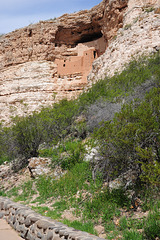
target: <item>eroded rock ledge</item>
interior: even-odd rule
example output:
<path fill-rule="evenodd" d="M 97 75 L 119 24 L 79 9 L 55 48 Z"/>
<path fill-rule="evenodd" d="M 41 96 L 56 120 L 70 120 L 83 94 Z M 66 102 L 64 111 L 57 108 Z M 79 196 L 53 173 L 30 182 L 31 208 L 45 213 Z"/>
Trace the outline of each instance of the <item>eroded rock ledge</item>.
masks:
<path fill-rule="evenodd" d="M 59 222 L 57 222 L 47 217 L 44 217 L 36 213 L 28 207 L 25 206 L 14 202 L 7 198 L 0 197 L 0 218 L 2 218 L 6 219 L 9 224 L 19 233 L 21 237 L 27 240 L 59 240 L 63 239 L 78 240 L 103 240 L 103 239 L 95 236 L 88 233 L 76 230 L 73 228 L 67 226 Z"/>

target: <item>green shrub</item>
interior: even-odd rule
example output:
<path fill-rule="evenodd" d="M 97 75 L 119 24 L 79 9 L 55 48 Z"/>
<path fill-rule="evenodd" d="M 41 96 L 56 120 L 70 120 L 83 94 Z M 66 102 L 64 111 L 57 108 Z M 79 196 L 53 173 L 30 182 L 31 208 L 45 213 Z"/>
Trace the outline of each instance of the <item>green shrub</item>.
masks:
<path fill-rule="evenodd" d="M 2 163 L 6 161 L 11 161 L 14 157 L 16 154 L 15 155 L 16 150 L 14 144 L 14 138 L 13 134 L 11 130 L 11 128 L 4 127 L 3 128 L 1 124 L 0 125 L 0 164 L 4 164 Z"/>
<path fill-rule="evenodd" d="M 83 162 L 83 158 L 85 150 L 83 146 L 80 141 L 71 141 L 73 142 L 68 141 L 70 142 L 65 142 L 63 145 L 63 150 L 62 154 L 61 159 L 59 159 L 61 167 L 64 170 L 71 169 L 76 163 L 80 163 Z"/>
<path fill-rule="evenodd" d="M 56 143 L 60 140 L 64 138 L 68 134 L 69 134 L 72 122 L 72 117 L 77 114 L 77 105 L 75 101 L 62 100 L 59 104 L 55 104 L 51 107 L 43 108 L 40 113 L 33 113 L 29 116 L 25 117 L 17 117 L 14 119 L 14 123 L 11 127 L 7 128 L 0 126 L 0 156 L 3 156 L 5 152 L 5 154 L 12 157 L 12 159 L 19 156 L 22 156 L 26 158 L 34 157 L 38 156 L 39 152 L 39 147 L 41 143 L 51 144 Z"/>
<path fill-rule="evenodd" d="M 64 139 L 65 136 L 71 132 L 72 119 L 77 113 L 78 115 L 78 106 L 76 101 L 74 100 L 68 101 L 64 99 L 58 103 L 53 105 L 53 107 L 43 108 L 43 109 L 38 116 L 42 120 L 43 130 L 46 133 L 45 138 L 45 142 L 48 143 L 56 143 L 61 140 Z"/>
<path fill-rule="evenodd" d="M 39 145 L 43 142 L 44 138 L 44 133 L 41 119 L 40 119 L 36 113 L 33 113 L 33 114 L 27 117 L 24 117 L 15 119 L 15 123 L 12 128 L 12 129 L 15 139 L 14 143 L 17 150 L 18 154 L 23 156 L 27 158 L 33 157 L 37 157 L 38 155 L 38 151 Z"/>
<path fill-rule="evenodd" d="M 153 88 L 150 92 L 146 97 L 144 101 L 140 103 L 138 100 L 129 104 L 123 106 L 121 112 L 116 115 L 112 122 L 109 121 L 102 124 L 101 128 L 96 131 L 94 136 L 99 140 L 100 151 L 103 158 L 99 162 L 101 169 L 100 169 L 108 179 L 117 176 L 122 172 L 124 172 L 130 169 L 137 169 L 137 171 L 143 172 L 143 179 L 146 178 L 151 183 L 158 184 L 160 183 L 158 174 L 159 172 L 159 165 L 160 157 L 159 153 L 160 139 L 160 115 L 159 111 L 160 101 L 160 88 Z M 149 163 L 153 164 L 152 165 L 152 169 L 149 169 Z M 156 180 L 154 176 L 156 172 Z"/>
<path fill-rule="evenodd" d="M 145 237 L 149 240 L 155 239 L 155 238 L 160 236 L 160 213 L 159 209 L 156 209 L 156 210 L 150 213 L 146 221 L 145 220 L 144 231 Z"/>

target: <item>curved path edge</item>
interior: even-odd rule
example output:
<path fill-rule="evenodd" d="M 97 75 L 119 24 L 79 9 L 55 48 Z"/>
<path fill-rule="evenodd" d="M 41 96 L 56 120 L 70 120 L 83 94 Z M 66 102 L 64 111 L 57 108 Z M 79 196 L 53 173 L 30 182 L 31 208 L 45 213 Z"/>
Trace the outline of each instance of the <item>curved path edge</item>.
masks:
<path fill-rule="evenodd" d="M 100 238 L 91 234 L 77 230 L 57 221 L 53 220 L 52 219 L 41 215 L 35 212 L 27 206 L 17 203 L 14 202 L 9 199 L 4 197 L 0 197 L 0 218 L 2 218 L 6 220 L 10 225 L 13 229 L 15 229 L 22 238 L 28 240 L 59 240 L 63 239 L 74 240 L 105 240 L 102 238 Z"/>

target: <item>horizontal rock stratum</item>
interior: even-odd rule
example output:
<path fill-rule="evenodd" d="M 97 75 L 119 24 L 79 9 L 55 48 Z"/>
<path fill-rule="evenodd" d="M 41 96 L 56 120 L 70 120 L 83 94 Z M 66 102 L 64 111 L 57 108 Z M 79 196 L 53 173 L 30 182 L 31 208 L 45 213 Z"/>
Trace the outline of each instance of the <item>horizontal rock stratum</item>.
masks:
<path fill-rule="evenodd" d="M 66 14 L 56 19 L 45 21 L 41 21 L 36 24 L 32 24 L 24 28 L 16 30 L 0 37 L 0 119 L 10 123 L 10 118 L 19 115 L 28 114 L 33 111 L 38 110 L 43 106 L 54 103 L 64 98 L 70 99 L 75 97 L 83 91 L 93 80 L 97 80 L 100 77 L 104 77 L 108 74 L 112 74 L 124 63 L 128 62 L 132 55 L 136 55 L 140 48 L 141 54 L 144 50 L 150 52 L 155 51 L 159 48 L 160 38 L 159 20 L 160 12 L 159 8 L 160 0 L 104 0 L 99 4 L 91 9 L 72 14 Z"/>

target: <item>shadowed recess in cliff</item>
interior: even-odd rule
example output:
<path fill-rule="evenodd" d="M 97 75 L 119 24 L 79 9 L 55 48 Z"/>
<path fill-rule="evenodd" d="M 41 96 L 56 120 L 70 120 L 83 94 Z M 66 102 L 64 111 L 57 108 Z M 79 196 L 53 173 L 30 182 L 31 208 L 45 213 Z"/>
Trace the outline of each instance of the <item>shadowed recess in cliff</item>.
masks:
<path fill-rule="evenodd" d="M 55 36 L 55 44 L 60 45 L 62 44 L 74 46 L 78 44 L 79 43 L 83 43 L 93 41 L 98 39 L 102 37 L 103 36 L 102 31 L 102 29 L 100 25 L 96 23 L 92 24 L 94 23 L 86 24 L 84 26 L 84 21 L 83 24 L 79 23 L 79 27 L 75 29 L 73 28 L 64 28 L 63 26 L 59 26 Z"/>

